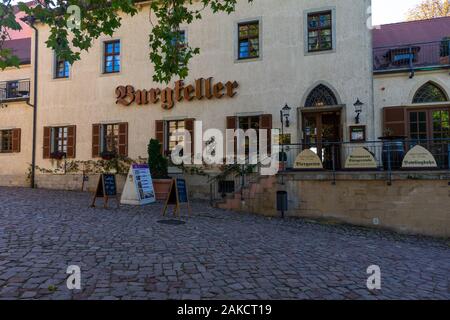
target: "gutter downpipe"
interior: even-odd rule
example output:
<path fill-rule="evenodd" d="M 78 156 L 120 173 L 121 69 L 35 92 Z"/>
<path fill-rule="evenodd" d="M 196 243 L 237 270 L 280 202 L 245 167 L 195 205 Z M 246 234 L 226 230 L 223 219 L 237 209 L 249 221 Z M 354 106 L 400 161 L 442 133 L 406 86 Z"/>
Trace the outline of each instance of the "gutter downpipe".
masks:
<path fill-rule="evenodd" d="M 27 103 L 33 107 L 33 117 L 32 140 L 32 161 L 31 165 L 30 188 L 36 188 L 35 179 L 36 157 L 36 142 L 37 120 L 37 107 L 38 97 L 37 99 L 38 93 L 38 52 L 39 34 L 38 30 L 35 26 L 35 21 L 34 17 L 28 17 L 27 21 L 31 28 L 35 31 L 34 54 L 34 75 L 33 79 L 34 85 L 33 83 L 34 98 L 33 104 Z"/>

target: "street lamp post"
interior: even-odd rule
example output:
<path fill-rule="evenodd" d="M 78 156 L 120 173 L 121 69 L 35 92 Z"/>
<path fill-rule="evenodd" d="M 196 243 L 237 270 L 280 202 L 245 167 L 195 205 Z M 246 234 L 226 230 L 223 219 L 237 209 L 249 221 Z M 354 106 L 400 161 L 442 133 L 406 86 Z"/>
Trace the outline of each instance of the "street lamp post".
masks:
<path fill-rule="evenodd" d="M 284 150 L 284 128 L 286 125 L 287 129 L 290 125 L 289 118 L 291 109 L 286 103 L 285 105 L 280 111 L 281 131 L 281 139 L 279 139 L 281 144 L 281 153 L 279 153 L 278 158 L 279 156 L 279 161 L 283 161 L 284 162 L 285 155 Z"/>

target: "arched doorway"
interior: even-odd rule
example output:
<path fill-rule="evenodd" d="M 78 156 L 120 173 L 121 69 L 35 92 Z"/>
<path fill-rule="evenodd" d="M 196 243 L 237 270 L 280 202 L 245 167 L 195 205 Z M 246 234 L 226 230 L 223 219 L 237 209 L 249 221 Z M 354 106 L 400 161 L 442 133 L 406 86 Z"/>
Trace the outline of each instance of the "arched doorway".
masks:
<path fill-rule="evenodd" d="M 339 146 L 336 144 L 341 141 L 341 120 L 342 106 L 338 104 L 338 99 L 332 90 L 327 86 L 323 84 L 319 84 L 309 93 L 305 101 L 304 107 L 302 110 L 303 147 L 315 151 L 323 163 L 325 169 L 340 168 Z"/>
<path fill-rule="evenodd" d="M 407 110 L 407 118 L 408 122 L 407 131 L 408 138 L 412 141 L 412 144 L 419 144 L 425 147 L 433 153 L 439 166 L 443 168 L 450 166 L 449 157 L 450 133 L 450 105 L 445 102 L 450 102 L 445 90 L 433 82 L 428 82 L 423 85 L 415 92 L 412 103 L 419 106 Z"/>

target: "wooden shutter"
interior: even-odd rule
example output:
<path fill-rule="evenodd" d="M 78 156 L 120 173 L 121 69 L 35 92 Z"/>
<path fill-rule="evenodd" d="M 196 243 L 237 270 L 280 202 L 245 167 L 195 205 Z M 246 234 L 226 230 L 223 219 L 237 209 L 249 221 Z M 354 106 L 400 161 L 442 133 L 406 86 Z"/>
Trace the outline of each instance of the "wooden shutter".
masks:
<path fill-rule="evenodd" d="M 226 118 L 226 129 L 230 129 L 235 130 L 237 129 L 237 122 L 238 118 L 235 116 L 230 116 Z M 234 154 L 236 158 L 237 148 L 237 138 L 234 138 Z M 226 147 L 228 146 L 229 142 L 227 141 Z M 227 151 L 226 151 L 227 153 L 229 152 Z"/>
<path fill-rule="evenodd" d="M 97 158 L 100 157 L 101 147 L 101 124 L 93 124 L 92 137 L 92 156 L 93 158 Z"/>
<path fill-rule="evenodd" d="M 66 157 L 69 158 L 75 158 L 76 156 L 76 126 L 68 126 L 67 129 L 67 153 Z"/>
<path fill-rule="evenodd" d="M 383 135 L 385 135 L 387 130 L 391 130 L 391 135 L 396 136 L 406 136 L 406 109 L 403 107 L 388 107 L 383 109 Z"/>
<path fill-rule="evenodd" d="M 164 121 L 162 120 L 156 120 L 155 123 L 155 139 L 159 141 L 161 145 L 161 152 L 163 155 L 164 151 Z"/>
<path fill-rule="evenodd" d="M 43 158 L 46 159 L 50 159 L 51 155 L 51 127 L 44 127 L 43 136 Z"/>
<path fill-rule="evenodd" d="M 13 129 L 12 132 L 12 152 L 15 153 L 20 153 L 21 149 L 21 129 Z"/>
<path fill-rule="evenodd" d="M 119 126 L 119 143 L 118 147 L 119 153 L 120 156 L 127 157 L 128 155 L 128 123 L 120 123 Z"/>
<path fill-rule="evenodd" d="M 260 120 L 260 129 L 266 129 L 267 131 L 267 153 L 270 154 L 271 152 L 271 140 L 272 120 L 272 114 L 264 114 L 266 115 L 261 115 Z"/>
<path fill-rule="evenodd" d="M 194 157 L 194 127 L 195 119 L 185 119 L 185 130 L 187 130 L 190 134 L 190 141 L 185 141 L 185 147 L 187 148 L 190 143 L 190 148 L 192 157 Z"/>

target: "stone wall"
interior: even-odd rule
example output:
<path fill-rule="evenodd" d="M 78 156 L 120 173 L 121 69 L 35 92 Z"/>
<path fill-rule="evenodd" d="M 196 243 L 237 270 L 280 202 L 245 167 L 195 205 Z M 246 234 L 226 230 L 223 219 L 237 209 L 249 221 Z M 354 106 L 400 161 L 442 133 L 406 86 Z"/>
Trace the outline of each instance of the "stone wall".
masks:
<path fill-rule="evenodd" d="M 446 173 L 424 173 L 408 173 L 394 174 L 392 185 L 388 185 L 385 174 L 381 173 L 348 173 L 339 175 L 334 185 L 331 174 L 291 173 L 283 176 L 284 184 L 282 186 L 280 177 L 261 178 L 258 184 L 252 185 L 243 192 L 243 197 L 237 193 L 234 198 L 218 205 L 222 208 L 256 213 L 268 216 L 280 216 L 280 212 L 276 211 L 276 191 L 283 190 L 288 191 L 289 210 L 285 216 L 333 220 L 358 225 L 391 229 L 399 232 L 444 237 L 450 237 L 450 174 Z"/>

